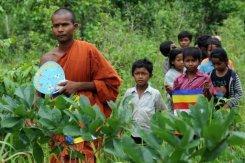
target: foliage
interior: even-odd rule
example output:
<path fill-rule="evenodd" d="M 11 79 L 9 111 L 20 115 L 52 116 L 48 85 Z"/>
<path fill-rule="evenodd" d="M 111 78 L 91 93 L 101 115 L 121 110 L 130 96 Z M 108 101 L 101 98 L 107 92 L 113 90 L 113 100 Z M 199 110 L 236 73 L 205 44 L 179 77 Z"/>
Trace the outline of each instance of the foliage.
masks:
<path fill-rule="evenodd" d="M 42 146 L 48 143 L 52 139 L 54 135 L 67 135 L 75 137 L 81 137 L 87 141 L 91 141 L 95 138 L 101 138 L 107 141 L 118 136 L 123 131 L 130 128 L 132 111 L 131 113 L 129 109 L 124 109 L 127 107 L 125 102 L 117 105 L 114 103 L 110 104 L 112 109 L 113 109 L 111 117 L 107 119 L 104 116 L 99 110 L 97 106 L 91 106 L 87 98 L 83 97 L 75 96 L 71 99 L 64 96 L 60 96 L 54 99 L 47 98 L 43 99 L 35 99 L 35 93 L 32 87 L 23 87 L 16 89 L 14 96 L 12 97 L 5 95 L 2 98 L 0 102 L 0 126 L 1 136 L 9 137 L 10 132 L 13 140 L 11 143 L 11 148 L 21 151 L 23 153 L 32 154 L 36 162 L 43 162 L 44 154 Z M 12 155 L 17 155 L 13 153 L 6 153 L 2 159 L 6 161 Z M 7 137 L 2 144 L 2 148 L 4 149 L 5 144 L 10 145 Z M 7 157 L 6 160 L 3 158 Z M 71 146 L 70 150 L 72 150 Z"/>
<path fill-rule="evenodd" d="M 2 70 L 0 69 L 1 74 L 0 79 L 0 95 L 6 94 L 11 95 L 13 95 L 15 91 L 16 88 L 21 86 L 25 86 L 29 85 L 32 80 L 33 77 L 38 68 L 37 63 L 37 61 L 34 61 L 30 62 L 22 63 L 21 65 L 11 68 L 13 69 L 8 68 L 4 67 L 6 68 Z"/>
<path fill-rule="evenodd" d="M 229 145 L 244 145 L 245 141 L 245 136 L 244 132 L 232 131 L 230 127 L 232 127 L 236 112 L 235 110 L 228 111 L 222 110 L 214 111 L 212 103 L 207 101 L 204 97 L 200 97 L 197 104 L 191 108 L 190 113 L 181 112 L 177 117 L 171 114 L 165 112 L 157 114 L 153 117 L 150 131 L 141 131 L 141 136 L 145 142 L 145 145 L 135 145 L 132 139 L 126 136 L 119 140 L 114 140 L 112 145 L 105 148 L 105 152 L 109 153 L 110 155 L 118 157 L 122 160 L 126 160 L 134 162 L 143 162 L 147 160 L 147 162 L 187 162 L 190 160 L 211 161 L 218 157 L 225 149 Z M 181 133 L 176 135 L 175 133 Z"/>
<path fill-rule="evenodd" d="M 228 111 L 224 110 L 214 111 L 212 102 L 208 102 L 206 98 L 200 97 L 197 104 L 191 108 L 190 114 L 182 112 L 177 117 L 169 113 L 165 112 L 156 114 L 152 120 L 151 131 L 139 131 L 141 136 L 145 142 L 145 146 L 136 145 L 130 137 L 132 123 L 132 113 L 133 109 L 128 98 L 124 99 L 121 103 L 109 103 L 112 109 L 112 113 L 110 117 L 106 119 L 96 106 L 91 106 L 87 98 L 76 96 L 72 98 L 68 98 L 64 96 L 60 96 L 54 99 L 47 98 L 43 99 L 35 99 L 34 90 L 30 87 L 21 87 L 16 90 L 13 97 L 4 95 L 1 100 L 0 105 L 0 125 L 1 135 L 6 139 L 1 143 L 2 151 L 6 152 L 2 160 L 7 160 L 12 157 L 23 154 L 30 159 L 34 158 L 36 162 L 43 162 L 44 158 L 44 151 L 43 146 L 53 140 L 53 135 L 65 135 L 75 137 L 82 137 L 84 140 L 92 142 L 95 138 L 102 140 L 102 147 L 94 150 L 98 150 L 97 158 L 103 159 L 102 151 L 113 160 L 113 156 L 120 160 L 126 160 L 136 162 L 140 162 L 146 160 L 153 162 L 161 160 L 165 162 L 170 162 L 187 161 L 190 159 L 197 159 L 201 161 L 210 161 L 216 158 L 230 145 L 245 145 L 245 132 L 233 131 L 232 128 L 235 116 L 235 110 Z M 51 152 L 57 153 L 61 147 L 58 142 L 53 142 L 55 147 Z M 73 145 L 66 144 L 65 147 L 73 152 Z M 11 135 L 13 142 L 7 139 Z M 174 132 L 180 133 L 177 137 Z M 5 151 L 11 148 L 10 152 Z"/>
<path fill-rule="evenodd" d="M 204 33 L 221 36 L 223 46 L 228 52 L 230 58 L 235 62 L 235 66 L 244 87 L 245 74 L 244 39 L 244 2 L 240 0 L 216 0 L 195 0 L 191 1 L 181 0 L 148 1 L 142 0 L 82 0 L 61 0 L 57 1 L 41 0 L 30 0 L 13 2 L 9 0 L 0 1 L 0 56 L 1 60 L 0 73 L 0 92 L 1 98 L 0 102 L 1 126 L 0 147 L 0 161 L 9 159 L 14 162 L 31 162 L 35 159 L 41 162 L 42 150 L 47 163 L 51 150 L 47 144 L 53 133 L 67 133 L 78 134 L 90 139 L 92 135 L 105 136 L 104 144 L 105 148 L 99 151 L 100 159 L 112 162 L 119 161 L 142 161 L 153 162 L 157 159 L 164 160 L 170 160 L 177 159 L 186 161 L 188 157 L 195 161 L 205 160 L 207 153 L 216 148 L 212 146 L 221 142 L 216 137 L 222 137 L 224 141 L 217 153 L 222 152 L 215 161 L 225 162 L 244 158 L 245 154 L 243 147 L 230 145 L 224 150 L 227 144 L 237 142 L 243 136 L 240 132 L 245 132 L 244 118 L 245 114 L 244 110 L 245 102 L 241 104 L 238 112 L 233 118 L 231 113 L 225 113 L 221 110 L 212 114 L 225 118 L 229 116 L 236 121 L 217 135 L 211 135 L 202 133 L 193 125 L 197 123 L 192 117 L 182 115 L 178 118 L 162 113 L 155 116 L 152 122 L 153 127 L 150 133 L 141 132 L 148 146 L 136 146 L 129 137 L 131 125 L 130 112 L 126 101 L 119 104 L 111 104 L 113 115 L 108 119 L 103 119 L 96 108 L 89 106 L 87 112 L 79 111 L 82 102 L 74 97 L 70 100 L 64 96 L 56 99 L 43 99 L 34 103 L 32 88 L 22 88 L 15 91 L 17 87 L 30 85 L 33 75 L 38 67 L 38 61 L 41 55 L 49 51 L 56 44 L 51 34 L 51 25 L 50 18 L 53 12 L 60 7 L 67 6 L 74 10 L 80 27 L 76 34 L 77 38 L 85 39 L 95 44 L 115 67 L 124 81 L 120 91 L 119 100 L 127 89 L 134 84 L 130 72 L 131 64 L 137 59 L 148 57 L 154 64 L 154 74 L 150 82 L 155 88 L 162 90 L 163 75 L 162 70 L 162 63 L 163 59 L 158 50 L 159 44 L 167 39 L 177 42 L 177 35 L 182 30 L 189 30 L 196 36 Z M 190 131 L 184 139 L 175 138 L 177 142 L 185 144 L 185 149 L 173 145 L 166 135 L 156 132 L 153 128 L 163 124 L 159 123 L 157 119 L 167 121 L 166 130 L 170 132 L 169 126 L 175 129 L 179 129 L 178 125 L 183 126 L 182 132 Z M 214 118 L 204 130 L 210 130 L 226 122 L 214 123 L 218 120 Z M 35 119 L 35 126 L 26 126 L 26 119 Z M 88 128 L 80 130 L 80 122 L 85 118 Z M 196 144 L 191 136 L 193 132 L 200 134 Z M 88 125 L 96 117 L 100 117 L 89 129 Z M 189 147 L 181 140 L 189 142 L 194 148 Z M 201 149 L 204 150 L 193 156 L 192 153 Z M 76 117 L 77 113 L 89 115 Z M 61 125 L 66 122 L 71 125 Z M 49 115 L 58 115 L 55 118 Z M 161 127 L 158 131 L 164 131 Z M 95 131 L 96 126 L 100 129 Z M 46 115 L 46 111 L 51 114 Z M 179 124 L 182 121 L 184 125 Z M 232 134 L 236 135 L 231 138 Z"/>

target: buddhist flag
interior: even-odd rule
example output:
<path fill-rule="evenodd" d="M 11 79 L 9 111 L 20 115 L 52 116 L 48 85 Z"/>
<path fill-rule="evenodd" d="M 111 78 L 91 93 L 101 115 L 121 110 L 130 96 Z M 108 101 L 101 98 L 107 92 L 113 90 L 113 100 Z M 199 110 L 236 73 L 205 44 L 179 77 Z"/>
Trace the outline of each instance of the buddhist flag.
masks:
<path fill-rule="evenodd" d="M 178 109 L 183 110 L 189 109 L 189 105 L 194 105 L 196 103 L 198 96 L 203 94 L 203 89 L 192 89 L 186 90 L 182 89 L 180 90 L 176 90 L 172 92 L 173 109 L 176 110 Z"/>

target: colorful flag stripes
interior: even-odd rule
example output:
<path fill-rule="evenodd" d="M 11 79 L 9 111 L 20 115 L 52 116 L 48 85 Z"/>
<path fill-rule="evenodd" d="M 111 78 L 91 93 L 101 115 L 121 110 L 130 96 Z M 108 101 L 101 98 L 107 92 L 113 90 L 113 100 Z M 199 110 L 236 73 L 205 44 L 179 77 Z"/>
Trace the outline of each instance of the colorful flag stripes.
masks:
<path fill-rule="evenodd" d="M 173 91 L 172 96 L 173 105 L 173 109 L 189 109 L 189 105 L 194 105 L 196 103 L 198 96 L 199 95 L 203 94 L 203 90 L 201 89 L 193 89 L 191 90 L 177 90 Z"/>

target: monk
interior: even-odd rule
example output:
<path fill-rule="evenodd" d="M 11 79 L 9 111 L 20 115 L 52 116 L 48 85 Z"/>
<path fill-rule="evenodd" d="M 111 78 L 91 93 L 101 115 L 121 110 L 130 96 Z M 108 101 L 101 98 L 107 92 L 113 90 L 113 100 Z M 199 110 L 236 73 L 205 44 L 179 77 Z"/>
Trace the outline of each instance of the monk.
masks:
<path fill-rule="evenodd" d="M 105 114 L 106 118 L 110 115 L 111 111 L 108 105 L 107 106 L 107 101 L 113 100 L 113 101 L 117 98 L 118 92 L 119 87 L 121 83 L 121 79 L 115 70 L 112 66 L 98 50 L 95 46 L 85 41 L 74 40 L 73 36 L 75 31 L 78 27 L 78 23 L 76 23 L 75 17 L 74 13 L 70 10 L 66 8 L 62 8 L 55 11 L 52 16 L 52 30 L 53 34 L 58 41 L 58 46 L 46 54 L 42 56 L 40 63 L 42 64 L 48 61 L 54 61 L 60 64 L 64 70 L 67 81 L 61 83 L 59 85 L 63 87 L 60 91 L 60 93 L 69 95 L 74 94 L 84 95 L 88 97 L 92 105 L 96 105 L 100 108 L 101 112 Z M 94 155 L 89 142 L 82 142 L 82 143 L 74 145 L 75 149 L 86 155 L 85 156 L 85 162 L 94 162 Z M 51 158 L 51 162 L 63 162 L 70 161 L 67 151 L 63 150 L 60 155 L 56 158 Z M 64 138 L 55 136 L 54 139 L 57 139 L 59 141 L 64 141 Z"/>

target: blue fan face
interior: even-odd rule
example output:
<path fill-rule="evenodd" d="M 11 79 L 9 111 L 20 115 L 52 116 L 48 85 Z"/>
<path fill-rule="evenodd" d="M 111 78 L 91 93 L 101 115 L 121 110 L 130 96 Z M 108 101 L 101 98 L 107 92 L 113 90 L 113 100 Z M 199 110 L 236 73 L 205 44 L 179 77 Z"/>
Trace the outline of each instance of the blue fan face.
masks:
<path fill-rule="evenodd" d="M 63 81 L 65 80 L 65 75 L 63 70 L 61 66 L 55 62 L 53 61 L 48 61 L 39 68 L 34 77 L 34 82 L 33 80 L 34 86 L 39 92 L 40 92 L 44 94 L 49 95 L 56 93 L 58 89 L 58 84 Z"/>

